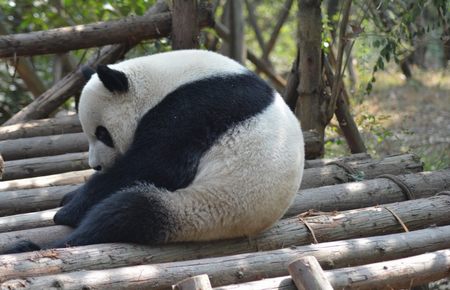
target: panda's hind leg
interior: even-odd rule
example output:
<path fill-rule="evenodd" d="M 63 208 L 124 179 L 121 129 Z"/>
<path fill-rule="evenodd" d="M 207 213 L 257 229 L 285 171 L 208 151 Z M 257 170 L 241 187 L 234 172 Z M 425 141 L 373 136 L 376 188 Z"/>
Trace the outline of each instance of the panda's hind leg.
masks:
<path fill-rule="evenodd" d="M 76 246 L 103 243 L 116 242 L 125 242 L 151 244 L 161 243 L 167 240 L 172 223 L 168 210 L 161 197 L 165 192 L 151 185 L 138 185 L 113 194 L 92 208 L 83 219 L 80 224 L 66 239 L 55 244 L 53 247 Z"/>

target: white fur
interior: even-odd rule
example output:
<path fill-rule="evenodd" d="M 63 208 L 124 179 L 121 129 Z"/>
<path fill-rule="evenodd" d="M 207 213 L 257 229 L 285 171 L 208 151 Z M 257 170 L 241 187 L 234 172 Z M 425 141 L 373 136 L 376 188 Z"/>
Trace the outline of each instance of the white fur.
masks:
<path fill-rule="evenodd" d="M 162 190 L 160 195 L 176 222 L 177 227 L 167 238 L 171 241 L 207 240 L 243 236 L 251 236 L 270 226 L 281 217 L 289 206 L 300 185 L 304 163 L 304 145 L 299 122 L 278 94 L 276 92 L 275 101 L 262 112 L 231 129 L 219 139 L 201 159 L 195 179 L 189 187 L 170 192 Z M 83 90 L 80 102 L 80 119 L 84 130 L 88 137 L 90 148 L 90 166 L 110 167 L 117 155 L 127 151 L 140 118 L 163 99 L 169 93 L 183 84 L 215 75 L 238 74 L 246 71 L 241 65 L 223 56 L 207 51 L 190 50 L 165 53 L 129 60 L 110 67 L 124 72 L 130 80 L 130 92 L 123 94 L 112 94 L 104 88 L 95 74 Z M 114 150 L 96 141 L 94 134 L 95 128 L 100 125 L 104 126 L 109 130 L 116 146 Z"/>
<path fill-rule="evenodd" d="M 124 153 L 129 146 L 140 118 L 148 111 L 156 105 L 168 94 L 181 85 L 215 75 L 243 73 L 246 69 L 236 62 L 230 59 L 215 53 L 201 50 L 181 50 L 136 58 L 109 66 L 123 72 L 127 75 L 130 87 L 129 92 L 122 94 L 111 94 L 103 85 L 96 74 L 91 78 L 82 91 L 79 104 L 79 115 L 83 129 L 87 136 L 89 143 L 89 163 L 91 167 L 101 166 L 106 169 L 111 166 L 118 155 Z M 115 149 L 110 148 L 95 139 L 95 130 L 98 125 L 103 125 L 108 129 L 115 143 Z"/>

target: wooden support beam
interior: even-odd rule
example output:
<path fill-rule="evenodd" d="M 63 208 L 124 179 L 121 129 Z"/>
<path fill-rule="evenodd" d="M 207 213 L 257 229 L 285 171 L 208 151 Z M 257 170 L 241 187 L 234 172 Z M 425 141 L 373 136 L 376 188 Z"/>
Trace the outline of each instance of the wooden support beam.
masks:
<path fill-rule="evenodd" d="M 67 52 L 67 51 L 119 43 L 137 43 L 145 39 L 155 39 L 170 35 L 172 23 L 172 14 L 169 12 L 160 13 L 141 16 L 130 16 L 118 20 L 66 27 L 34 32 L 0 36 L 0 57 L 13 57 L 25 55 L 32 55 Z M 200 7 L 201 11 L 197 11 L 200 19 L 199 23 L 202 27 L 207 26 L 212 24 L 212 20 L 211 11 L 204 7 Z"/>
<path fill-rule="evenodd" d="M 382 178 L 371 180 L 323 187 L 300 190 L 284 217 L 289 217 L 307 212 L 317 215 L 321 211 L 340 211 L 396 202 L 407 200 L 405 194 L 397 184 L 388 179 Z M 64 193 L 75 189 L 76 185 L 47 188 L 54 191 L 50 198 L 48 193 L 42 189 L 36 190 L 43 194 L 38 197 L 34 195 L 25 196 L 30 190 L 11 192 L 3 192 L 4 199 L 0 198 L 0 202 L 6 203 L 16 201 L 14 205 L 0 207 L 0 216 L 5 213 L 24 212 L 32 210 L 51 208 L 57 206 Z M 441 191 L 450 190 L 450 169 L 434 172 L 426 172 L 396 176 L 399 180 L 412 190 L 412 194 L 417 198 L 424 198 L 432 196 Z M 0 232 L 47 226 L 53 223 L 53 217 L 56 211 L 52 209 L 43 212 L 39 211 L 32 213 L 19 214 L 12 216 L 0 217 Z M 33 203 L 36 208 L 32 209 Z M 55 191 L 59 187 L 61 190 Z"/>
<path fill-rule="evenodd" d="M 448 270 L 450 267 L 450 250 L 447 249 L 401 259 L 387 261 L 361 266 L 325 271 L 324 274 L 334 289 L 413 289 L 410 287 L 423 285 L 444 278 L 448 277 Z M 289 276 L 280 277 L 245 283 L 215 288 L 215 290 L 293 290 L 298 290 Z M 311 289 L 319 289 L 317 288 L 308 288 Z"/>
<path fill-rule="evenodd" d="M 35 177 L 81 170 L 89 169 L 88 158 L 88 152 L 81 152 L 79 153 L 69 153 L 61 155 L 49 156 L 17 160 L 7 161 L 5 165 L 5 172 L 2 180 L 9 180 L 25 178 Z"/>
<path fill-rule="evenodd" d="M 172 290 L 208 290 L 212 289 L 209 279 L 208 275 L 204 274 L 202 275 L 198 275 L 193 277 L 187 278 L 179 282 L 172 286 Z"/>
<path fill-rule="evenodd" d="M 72 133 L 68 134 L 34 137 L 0 141 L 0 148 L 2 148 L 2 153 L 5 160 L 6 161 L 28 158 L 56 155 L 77 152 L 83 152 L 87 151 L 89 146 L 86 137 L 84 133 Z"/>
<path fill-rule="evenodd" d="M 194 49 L 199 47 L 199 29 L 197 13 L 198 10 L 197 5 L 197 0 L 173 0 L 172 15 L 171 38 L 172 47 L 174 50 L 183 49 Z"/>
<path fill-rule="evenodd" d="M 24 121 L 36 119 L 46 118 L 69 98 L 79 92 L 85 81 L 80 70 L 76 70 L 58 82 L 51 88 L 27 106 L 22 109 L 4 124 L 9 125 Z M 121 58 L 134 46 L 139 43 L 139 39 L 129 39 L 129 32 L 127 36 L 128 43 L 105 46 L 85 64 L 94 68 L 99 64 L 105 64 L 112 63 Z M 168 8 L 164 0 L 158 0 L 155 5 L 150 8 L 146 13 L 144 17 L 151 17 L 157 14 L 166 12 Z M 199 11 L 199 19 L 200 25 L 207 26 L 211 24 L 211 10 L 206 9 Z M 170 24 L 163 30 L 158 30 L 163 27 L 154 27 L 148 29 L 157 31 L 157 37 L 167 36 L 170 31 Z M 171 21 L 169 16 L 169 22 Z"/>
<path fill-rule="evenodd" d="M 20 213 L 33 210 L 33 204 L 37 203 L 40 206 L 36 209 L 48 209 L 55 205 L 55 196 L 52 197 L 47 205 L 48 194 L 46 190 L 59 190 L 55 183 L 62 184 L 71 184 L 84 182 L 92 173 L 92 171 L 86 170 L 74 173 L 72 172 L 51 176 L 0 182 L 0 191 L 2 191 L 0 197 L 0 214 Z M 417 159 L 415 155 L 407 154 L 409 155 L 395 156 L 380 161 L 370 160 L 365 160 L 349 164 L 363 176 L 368 179 L 375 178 L 380 174 L 387 173 L 397 175 L 417 172 L 422 170 L 422 164 Z M 307 169 L 305 170 L 301 189 L 305 189 L 345 182 L 352 180 L 352 176 L 344 169 L 335 165 Z M 57 197 L 62 198 L 62 192 Z M 307 210 L 312 207 L 302 208 Z M 336 198 L 332 194 L 331 199 Z M 312 204 L 308 201 L 307 206 Z M 33 187 L 36 189 L 25 189 Z M 49 188 L 44 188 L 47 186 L 52 186 Z M 39 192 L 43 192 L 42 197 Z"/>
<path fill-rule="evenodd" d="M 73 115 L 69 116 L 56 118 L 36 120 L 25 122 L 21 122 L 13 125 L 5 126 L 0 126 L 0 141 L 5 140 L 10 140 L 14 139 L 53 135 L 82 132 L 81 125 L 77 115 Z"/>
<path fill-rule="evenodd" d="M 344 267 L 371 263 L 389 259 L 395 259 L 443 249 L 450 247 L 450 226 L 436 227 L 406 233 L 364 238 L 312 245 L 292 247 L 280 244 L 283 249 L 266 252 L 260 252 L 256 243 L 246 250 L 256 252 L 230 256 L 222 256 L 241 252 L 231 240 L 227 242 L 228 248 L 221 247 L 225 242 L 208 245 L 198 243 L 149 247 L 125 244 L 98 245 L 41 251 L 39 252 L 0 256 L 1 281 L 15 279 L 0 285 L 8 290 L 15 285 L 28 289 L 47 289 L 58 283 L 66 289 L 79 289 L 81 285 L 85 287 L 98 289 L 125 288 L 168 289 L 174 281 L 201 274 L 208 273 L 212 285 L 224 285 L 286 275 L 288 263 L 297 258 L 311 255 L 317 258 L 324 268 Z M 104 269 L 106 267 L 114 267 L 146 263 L 159 263 L 164 261 L 170 263 L 133 266 L 124 268 Z M 179 262 L 172 261 L 205 257 L 208 253 L 220 257 Z M 251 245 L 246 239 L 243 244 Z M 115 251 L 110 251 L 113 246 Z M 48 275 L 39 277 L 31 276 Z M 54 275 L 62 272 L 66 273 Z"/>
<path fill-rule="evenodd" d="M 327 278 L 317 259 L 313 256 L 304 256 L 294 261 L 289 264 L 288 269 L 292 279 L 297 287 L 298 290 L 332 290 L 334 289 Z"/>

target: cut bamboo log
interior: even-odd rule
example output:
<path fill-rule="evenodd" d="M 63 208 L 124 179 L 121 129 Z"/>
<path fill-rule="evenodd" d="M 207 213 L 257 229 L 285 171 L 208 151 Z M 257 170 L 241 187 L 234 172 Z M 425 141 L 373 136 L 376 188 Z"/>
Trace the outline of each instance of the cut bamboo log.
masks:
<path fill-rule="evenodd" d="M 172 286 L 172 290 L 208 290 L 212 289 L 209 279 L 208 275 L 204 274 L 203 275 L 199 275 L 185 279 Z"/>
<path fill-rule="evenodd" d="M 38 136 L 34 137 L 0 141 L 1 152 L 5 161 L 45 156 L 62 154 L 76 152 L 83 152 L 88 150 L 88 142 L 84 133 L 70 133 L 72 134 L 67 134 L 47 136 Z M 318 136 L 311 132 L 304 132 L 305 146 L 305 150 L 312 150 L 318 141 Z"/>
<path fill-rule="evenodd" d="M 382 178 L 371 180 L 316 188 L 300 190 L 291 206 L 284 217 L 288 217 L 314 209 L 315 210 L 325 211 L 344 210 L 402 201 L 407 199 L 404 193 L 399 186 L 389 179 Z M 450 169 L 441 171 L 425 172 L 397 176 L 411 191 L 415 198 L 424 198 L 432 196 L 441 191 L 450 190 Z M 0 217 L 0 233 L 7 231 L 20 230 L 30 228 L 47 226 L 53 223 L 53 215 L 57 211 L 53 209 L 43 212 L 28 213 L 7 217 Z M 25 197 L 20 198 L 15 204 L 9 206 L 10 213 L 15 210 L 19 209 L 25 212 L 30 209 L 30 204 L 38 202 L 38 197 L 34 196 L 28 197 L 33 200 L 28 201 Z M 51 208 L 58 205 L 59 198 L 61 198 L 66 191 L 62 190 L 54 194 L 59 196 L 49 200 L 48 205 L 45 201 L 45 197 L 37 206 L 41 209 Z M 4 214 L 6 209 L 0 207 L 0 216 Z M 3 200 L 14 200 L 10 193 L 5 193 L 11 197 Z M 71 187 L 73 190 L 76 186 Z M 2 200 L 0 197 L 0 205 Z"/>
<path fill-rule="evenodd" d="M 49 250 L 32 253 L 0 256 L 0 269 L 3 275 L 0 279 L 3 281 L 19 277 L 28 277 L 24 279 L 17 279 L 2 283 L 1 287 L 12 287 L 6 289 L 48 289 L 57 283 L 66 289 L 122 289 L 126 288 L 167 289 L 175 281 L 207 272 L 212 285 L 224 285 L 286 275 L 289 262 L 300 257 L 311 255 L 317 258 L 323 267 L 338 267 L 371 263 L 387 259 L 395 259 L 443 249 L 450 247 L 450 226 L 446 226 L 399 234 L 342 241 L 297 247 L 286 248 L 268 252 L 258 252 L 198 260 L 160 264 L 135 266 L 122 268 L 103 270 L 74 272 L 40 277 L 30 277 L 45 274 L 54 273 L 62 269 L 90 269 L 85 267 L 85 259 L 92 259 L 96 261 L 89 267 L 103 268 L 122 263 L 135 259 L 135 263 L 156 262 L 159 256 L 152 256 L 152 248 L 147 248 L 147 255 L 139 260 L 133 253 L 123 248 L 119 249 L 122 257 L 114 256 L 103 256 L 101 245 L 66 249 L 77 253 L 81 260 L 75 260 L 62 250 Z M 166 259 L 180 259 L 179 255 L 168 255 Z M 198 253 L 204 254 L 200 249 L 205 249 L 199 246 Z M 190 256 L 195 257 L 196 253 L 191 251 Z M 217 255 L 227 254 L 217 251 Z"/>
<path fill-rule="evenodd" d="M 3 180 L 9 180 L 34 177 L 75 171 L 89 169 L 88 158 L 88 152 L 81 152 L 79 153 L 71 153 L 60 155 L 33 158 L 7 161 L 5 164 L 5 170 Z"/>
<path fill-rule="evenodd" d="M 306 256 L 300 258 L 289 264 L 288 269 L 292 279 L 297 287 L 298 290 L 332 290 L 334 289 L 325 275 L 325 273 L 317 260 L 314 256 Z"/>
<path fill-rule="evenodd" d="M 150 247 L 126 244 L 103 244 L 80 247 L 47 250 L 36 254 L 35 252 L 0 256 L 0 270 L 5 280 L 17 277 L 24 277 L 72 271 L 79 269 L 100 269 L 147 263 L 164 262 L 242 253 L 253 251 L 264 251 L 285 248 L 276 255 L 280 255 L 288 247 L 311 243 L 313 233 L 316 240 L 322 242 L 364 237 L 405 231 L 398 220 L 407 225 L 410 230 L 422 229 L 430 225 L 450 225 L 450 212 L 448 208 L 450 196 L 443 195 L 425 199 L 402 202 L 383 206 L 326 214 L 301 219 L 297 217 L 279 221 L 276 225 L 251 240 L 243 239 L 204 243 L 193 243 L 171 244 L 158 247 Z M 61 226 L 50 227 L 0 234 L 0 251 L 11 246 L 12 237 L 19 236 L 24 239 L 33 241 L 34 235 L 39 235 L 39 242 L 47 244 L 54 240 L 53 236 L 63 230 Z M 334 257 L 361 251 L 372 238 L 368 238 L 354 246 L 359 249 L 345 250 L 341 247 L 339 252 L 328 253 L 321 262 L 328 261 L 327 268 L 337 264 Z M 205 273 L 211 274 L 207 268 L 197 267 L 196 262 L 190 262 L 191 267 L 187 267 L 182 271 L 184 276 L 174 277 L 176 281 L 183 279 L 187 276 Z M 442 243 L 448 248 L 450 241 L 448 237 L 442 242 L 436 242 L 436 234 L 422 237 L 414 243 L 423 243 L 427 247 Z M 393 250 L 389 246 L 392 240 L 378 240 L 376 251 L 386 259 L 386 251 Z M 351 256 L 355 263 L 368 263 L 367 253 L 359 253 L 366 258 L 359 255 Z M 313 247 L 316 252 L 307 254 L 317 257 L 325 252 L 316 250 L 324 243 Z M 156 271 L 157 268 L 152 268 L 150 275 L 171 274 L 166 271 Z M 286 274 L 287 263 L 283 268 L 272 275 L 277 276 Z M 419 247 L 408 245 L 411 251 L 417 251 Z M 236 267 L 232 267 L 233 276 L 236 276 Z M 151 281 L 161 283 L 155 276 Z M 42 258 L 51 255 L 54 259 Z M 217 260 L 217 263 L 222 265 L 222 261 Z M 171 280 L 169 286 L 175 281 Z M 428 240 L 428 244 L 423 241 Z"/>
<path fill-rule="evenodd" d="M 0 127 L 0 140 L 10 140 L 14 139 L 34 137 L 38 136 L 59 135 L 57 134 L 76 133 L 82 131 L 81 125 L 77 115 L 76 115 L 48 119 L 36 120 L 27 122 L 23 122 L 12 125 Z"/>
<path fill-rule="evenodd" d="M 65 194 L 78 188 L 80 185 L 67 185 L 63 186 L 59 186 L 27 190 L 20 190 L 20 194 L 16 191 L 10 191 L 0 192 L 0 216 L 10 215 L 25 212 L 42 210 L 52 208 L 59 206 L 61 200 Z"/>
<path fill-rule="evenodd" d="M 93 174 L 94 170 L 88 169 L 89 170 L 84 170 L 51 175 L 24 179 L 13 180 L 0 182 L 0 191 L 10 191 L 24 189 L 39 188 L 53 186 L 75 184 L 83 183 Z"/>
<path fill-rule="evenodd" d="M 62 184 L 70 184 L 83 182 L 90 176 L 92 171 L 86 170 L 73 173 L 66 173 L 44 177 L 39 177 L 27 179 L 0 182 L 0 191 L 4 191 L 1 196 L 10 201 L 3 206 L 3 212 L 18 213 L 23 212 L 21 204 L 30 211 L 29 201 L 27 196 L 31 196 L 32 200 L 31 204 L 39 199 L 40 210 L 41 209 L 48 209 L 54 207 L 54 197 L 49 206 L 42 207 L 45 203 L 46 195 L 41 198 L 36 194 L 34 194 L 31 189 L 22 194 L 20 188 L 25 189 L 25 188 L 38 187 L 53 186 L 57 183 Z M 366 178 L 374 178 L 381 173 L 387 173 L 396 175 L 419 171 L 423 168 L 415 155 L 407 154 L 408 155 L 393 156 L 380 161 L 368 160 L 363 160 L 358 162 L 348 163 L 362 175 Z M 328 166 L 306 169 L 304 173 L 301 189 L 305 189 L 345 182 L 354 178 L 341 167 L 333 165 Z M 15 208 L 8 208 L 8 205 L 12 204 L 13 200 L 17 200 L 14 202 Z"/>
<path fill-rule="evenodd" d="M 77 152 L 84 152 L 88 150 L 88 144 L 87 139 L 84 133 L 72 133 L 68 134 L 47 136 L 42 136 L 0 141 L 0 148 L 5 161 L 37 157 Z"/>
<path fill-rule="evenodd" d="M 325 271 L 325 276 L 330 282 L 334 289 L 411 289 L 412 286 L 417 286 L 448 277 L 448 270 L 450 267 L 450 250 L 441 250 L 434 252 L 396 260 L 382 262 L 361 266 Z M 216 290 L 232 290 L 236 289 L 243 290 L 297 290 L 290 276 L 284 276 L 282 277 L 272 278 L 263 280 L 214 288 Z"/>

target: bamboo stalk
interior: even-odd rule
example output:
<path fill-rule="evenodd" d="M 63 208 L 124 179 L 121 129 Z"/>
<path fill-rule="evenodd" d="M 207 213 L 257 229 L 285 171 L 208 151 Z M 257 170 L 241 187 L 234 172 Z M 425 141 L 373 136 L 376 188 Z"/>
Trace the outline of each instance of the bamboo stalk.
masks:
<path fill-rule="evenodd" d="M 276 225 L 251 240 L 243 239 L 204 243 L 187 243 L 166 245 L 159 247 L 150 247 L 126 244 L 105 244 L 59 249 L 46 250 L 38 255 L 32 252 L 13 255 L 0 256 L 0 271 L 3 275 L 3 281 L 7 279 L 72 271 L 79 269 L 102 269 L 106 267 L 119 267 L 146 262 L 163 262 L 242 253 L 254 251 L 265 251 L 283 248 L 283 252 L 289 247 L 312 243 L 311 231 L 319 242 L 324 242 L 365 237 L 384 234 L 402 232 L 403 228 L 392 213 L 399 217 L 403 223 L 407 225 L 410 231 L 422 229 L 431 225 L 441 226 L 450 224 L 450 212 L 448 208 L 450 196 L 442 195 L 430 198 L 391 204 L 380 207 L 373 207 L 301 218 L 296 217 L 279 221 Z M 33 241 L 34 235 L 38 231 L 40 243 L 48 243 L 54 238 L 49 238 L 61 231 L 61 226 L 55 226 L 30 230 L 13 232 L 0 234 L 0 251 L 11 246 L 16 236 Z M 190 272 L 194 275 L 206 273 L 211 274 L 206 268 L 192 267 L 196 262 L 188 261 L 189 266 L 182 271 L 183 275 Z M 376 252 L 386 260 L 386 252 L 391 248 L 383 246 L 390 240 L 379 240 Z M 161 281 L 156 278 L 163 274 L 171 275 L 166 271 L 157 271 L 153 268 L 148 275 L 153 275 L 151 281 L 161 286 Z M 337 263 L 329 251 L 323 262 L 330 261 L 321 265 L 327 267 Z M 432 243 L 427 236 L 415 242 L 419 243 L 428 240 L 424 245 L 428 247 L 438 244 L 435 240 L 435 235 Z M 368 263 L 367 259 L 357 255 L 352 258 L 361 263 Z M 287 265 L 276 275 L 284 275 Z M 174 276 L 175 280 L 181 280 L 187 276 Z M 445 247 L 449 247 L 450 239 L 444 241 Z M 322 250 L 311 255 L 324 254 Z M 414 246 L 411 251 L 416 251 L 420 248 Z M 236 268 L 231 268 L 235 278 Z M 109 281 L 116 276 L 114 275 L 106 279 Z M 48 259 L 49 254 L 55 259 Z"/>
<path fill-rule="evenodd" d="M 66 289 L 94 288 L 99 289 L 121 289 L 126 288 L 167 289 L 175 281 L 196 275 L 207 273 L 213 285 L 224 285 L 249 281 L 264 278 L 286 275 L 288 263 L 299 257 L 312 255 L 318 259 L 322 266 L 328 268 L 377 262 L 386 259 L 395 259 L 450 247 L 450 225 L 405 233 L 327 243 L 297 247 L 293 247 L 267 252 L 258 252 L 238 255 L 171 263 L 135 266 L 122 268 L 92 271 L 84 271 L 37 277 L 32 276 L 82 269 L 103 268 L 131 262 L 140 263 L 158 262 L 161 257 L 152 253 L 155 248 L 147 248 L 146 254 L 139 259 L 131 247 L 122 248 L 129 245 L 117 245 L 120 256 L 106 256 L 101 245 L 70 248 L 64 250 L 50 250 L 33 253 L 0 256 L 0 267 L 3 281 L 14 278 L 19 278 L 0 284 L 8 289 L 32 289 L 47 289 L 59 284 Z M 203 255 L 206 248 L 199 245 L 196 252 L 182 251 L 179 253 L 196 259 L 198 254 Z M 182 258 L 178 255 L 168 255 L 164 259 L 171 261 Z M 218 255 L 227 254 L 214 247 L 209 247 Z M 96 262 L 86 267 L 86 258 Z M 171 246 L 166 246 L 160 249 L 168 250 Z M 73 254 L 79 257 L 75 262 Z M 17 277 L 29 277 L 25 279 Z"/>

